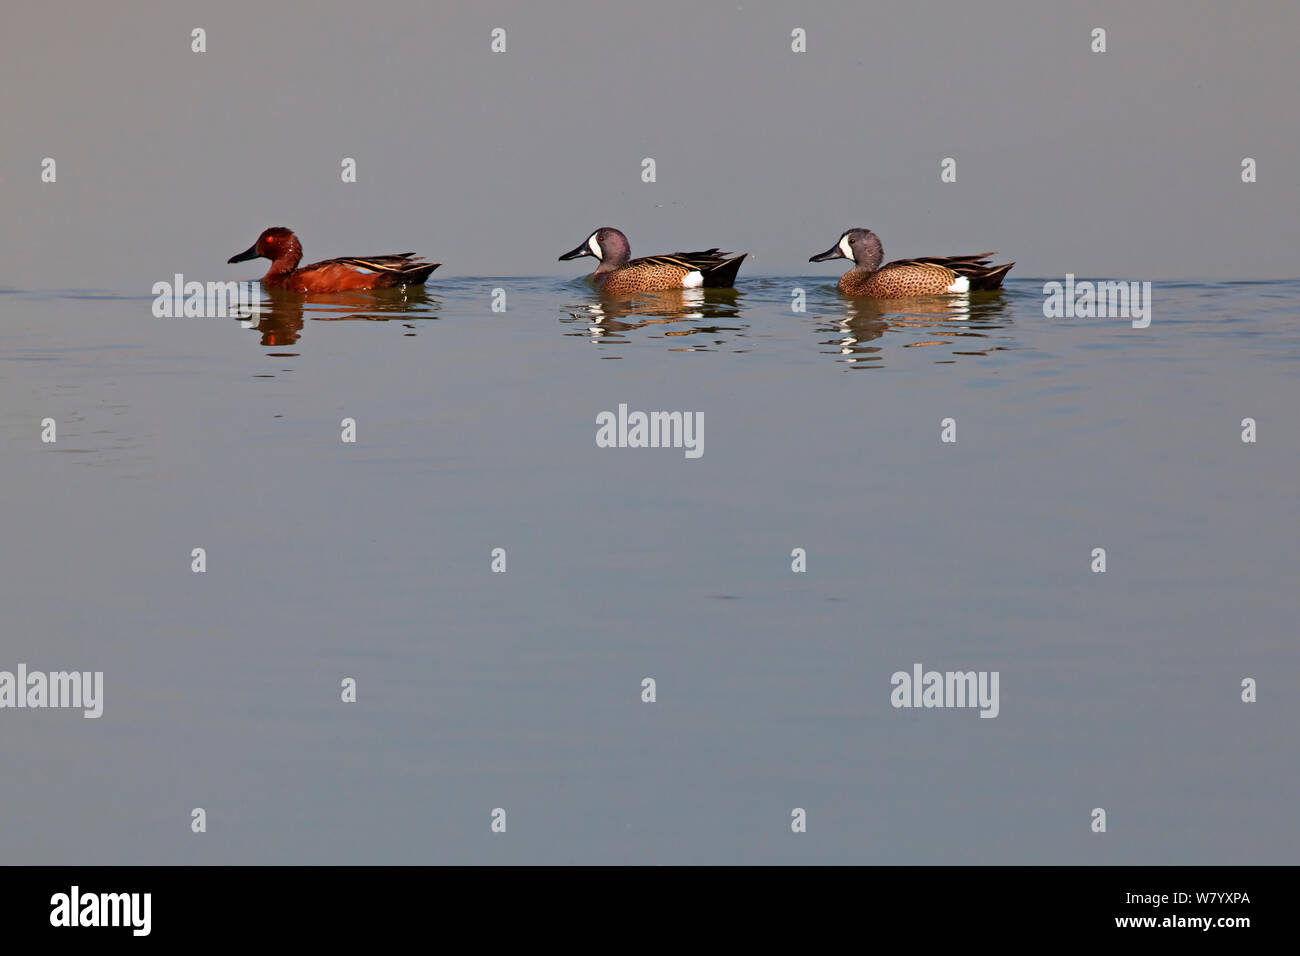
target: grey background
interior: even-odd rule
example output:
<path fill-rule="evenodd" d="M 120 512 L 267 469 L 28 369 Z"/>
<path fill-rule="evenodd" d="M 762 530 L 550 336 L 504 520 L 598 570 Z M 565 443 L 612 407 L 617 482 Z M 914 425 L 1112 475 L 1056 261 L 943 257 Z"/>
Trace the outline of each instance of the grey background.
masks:
<path fill-rule="evenodd" d="M 0 711 L 0 863 L 1294 863 L 1300 853 L 1297 616 L 1297 282 L 1208 282 L 1209 278 L 1295 273 L 1295 13 L 1264 4 L 1064 8 L 1053 5 L 470 5 L 446 13 L 409 4 L 34 5 L 7 11 L 0 42 L 1 284 L 40 291 L 0 294 L 0 668 L 104 670 L 106 712 Z M 270 223 L 297 228 L 310 258 L 414 249 L 446 262 L 424 294 L 301 304 L 299 338 L 216 319 L 155 319 L 147 290 L 158 279 L 254 276 L 258 263 L 224 264 Z M 738 289 L 646 326 L 566 278 L 458 279 L 459 273 L 579 275 L 554 258 L 603 222 L 623 226 L 641 253 L 714 242 L 755 252 Z M 1020 262 L 1006 288 L 955 322 L 945 308 L 872 308 L 835 295 L 836 266 L 805 263 L 853 223 L 878 228 L 890 255 L 996 250 Z M 1153 322 L 1044 320 L 1040 279 L 1069 272 L 1195 279 L 1156 283 Z M 891 708 L 889 675 L 913 665 L 1001 672 L 1000 716 Z M 704 413 L 705 455 L 595 447 L 595 414 L 619 406 Z M 1261 183 L 1239 182 L 1242 155 L 1259 159 Z M 1095 24 L 1107 26 L 1111 53 L 1087 52 Z M 508 28 L 510 53 L 488 53 L 491 27 Z M 43 155 L 59 160 L 58 185 L 38 183 Z M 360 160 L 358 185 L 338 181 L 342 156 Z M 958 158 L 958 184 L 939 183 L 939 158 Z M 809 29 L 809 54 L 788 52 L 794 25 Z M 193 25 L 208 29 L 209 53 L 188 52 Z M 1259 703 L 1239 702 L 1242 677 L 1260 680 Z M 508 835 L 489 832 L 491 808 L 508 809 Z M 659 160 L 658 184 L 638 181 L 644 155 Z M 491 548 L 508 549 L 508 574 L 489 573 Z M 358 678 L 358 703 L 339 702 L 341 677 Z M 358 444 L 338 441 L 343 416 L 358 420 Z M 43 417 L 59 421 L 59 443 L 39 443 Z M 808 834 L 789 832 L 794 806 L 809 810 Z M 643 677 L 659 680 L 659 703 L 640 703 Z M 509 312 L 488 311 L 495 285 L 509 290 Z M 194 806 L 209 811 L 207 835 L 188 830 Z M 1259 420 L 1259 443 L 1239 441 L 1244 416 Z M 808 574 L 789 571 L 794 546 L 808 548 Z M 957 445 L 937 440 L 946 416 L 958 419 Z M 208 572 L 190 572 L 191 548 L 208 548 Z M 793 285 L 808 289 L 808 312 L 790 312 Z M 1087 570 L 1096 546 L 1108 548 L 1107 574 Z M 1088 831 L 1095 806 L 1110 815 L 1105 836 Z"/>
<path fill-rule="evenodd" d="M 1295 3 L 771 3 L 259 3 L 12 4 L 0 40 L 0 197 L 8 225 L 0 235 L 0 282 L 12 287 L 145 288 L 177 271 L 201 280 L 253 276 L 257 265 L 226 266 L 266 225 L 297 229 L 308 259 L 413 249 L 445 263 L 441 275 L 577 274 L 554 259 L 599 225 L 619 225 L 643 254 L 709 245 L 751 251 L 748 274 L 800 272 L 849 225 L 875 228 L 889 257 L 996 250 L 1019 262 L 1015 275 L 1103 274 L 1142 278 L 1292 276 L 1300 219 L 1295 177 L 1300 72 L 1294 64 L 1300 9 Z M 58 161 L 58 184 L 38 181 L 44 155 Z M 1259 162 L 1259 183 L 1239 182 L 1243 156 Z M 1108 53 L 1089 52 L 1093 26 L 1108 30 Z M 358 183 L 340 182 L 341 158 L 358 159 Z M 207 29 L 208 53 L 190 53 L 190 29 Z M 489 52 L 490 30 L 507 29 L 508 53 Z M 790 30 L 808 30 L 808 53 L 790 52 Z M 939 182 L 939 162 L 957 158 L 957 183 Z M 657 159 L 658 183 L 640 182 L 640 160 Z"/>

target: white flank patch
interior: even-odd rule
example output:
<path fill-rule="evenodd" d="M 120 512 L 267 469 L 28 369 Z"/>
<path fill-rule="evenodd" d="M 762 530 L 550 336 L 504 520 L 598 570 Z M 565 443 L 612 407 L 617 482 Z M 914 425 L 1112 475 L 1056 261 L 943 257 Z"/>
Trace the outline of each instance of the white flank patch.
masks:
<path fill-rule="evenodd" d="M 968 278 L 964 276 L 960 276 L 945 290 L 952 293 L 964 293 L 968 291 L 970 284 Z"/>
<path fill-rule="evenodd" d="M 588 246 L 591 250 L 593 255 L 598 259 L 603 259 L 602 251 L 595 233 L 593 233 L 589 238 L 587 242 Z"/>
<path fill-rule="evenodd" d="M 839 247 L 844 257 L 852 261 L 856 261 L 852 251 L 848 236 L 846 233 L 841 239 L 839 243 Z"/>
<path fill-rule="evenodd" d="M 681 282 L 683 288 L 697 288 L 702 286 L 704 281 L 703 275 L 699 270 L 688 272 L 682 279 Z"/>

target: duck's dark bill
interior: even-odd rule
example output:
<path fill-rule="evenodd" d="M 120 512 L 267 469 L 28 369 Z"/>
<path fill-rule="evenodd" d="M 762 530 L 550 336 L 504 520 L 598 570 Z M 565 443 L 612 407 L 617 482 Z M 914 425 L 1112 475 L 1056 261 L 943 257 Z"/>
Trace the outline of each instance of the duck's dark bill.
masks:
<path fill-rule="evenodd" d="M 232 264 L 256 258 L 258 258 L 257 246 L 255 242 L 253 246 L 243 252 L 231 257 L 227 262 Z"/>
<path fill-rule="evenodd" d="M 818 262 L 838 258 L 843 258 L 844 255 L 838 244 L 830 249 L 822 253 L 810 257 L 809 262 Z"/>
<path fill-rule="evenodd" d="M 564 261 L 574 259 L 585 256 L 594 255 L 585 241 L 574 249 L 560 256 L 557 261 Z"/>

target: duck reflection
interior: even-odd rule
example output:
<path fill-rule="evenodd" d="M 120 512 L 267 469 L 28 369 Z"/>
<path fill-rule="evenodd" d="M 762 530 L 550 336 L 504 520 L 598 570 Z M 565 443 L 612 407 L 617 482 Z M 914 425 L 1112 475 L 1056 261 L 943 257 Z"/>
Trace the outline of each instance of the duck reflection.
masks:
<path fill-rule="evenodd" d="M 690 322 L 690 328 L 665 329 L 662 334 L 666 336 L 687 336 L 701 334 L 716 334 L 726 331 L 739 331 L 739 325 L 719 323 L 716 319 L 734 323 L 742 316 L 744 293 L 734 289 L 696 288 L 665 290 L 618 296 L 601 294 L 583 305 L 580 311 L 569 313 L 576 319 L 587 319 L 591 323 L 587 330 L 594 340 L 645 327 Z"/>
<path fill-rule="evenodd" d="M 307 295 L 265 289 L 260 315 L 244 320 L 248 327 L 255 328 L 261 333 L 261 344 L 265 346 L 284 346 L 296 344 L 300 339 L 307 317 L 317 321 L 389 321 L 405 314 L 424 319 L 435 319 L 440 304 L 422 285 L 394 289 Z"/>
<path fill-rule="evenodd" d="M 990 331 L 1004 327 L 997 321 L 1006 317 L 1008 312 L 1004 294 L 998 291 L 958 295 L 885 300 L 860 298 L 841 300 L 839 311 L 826 314 L 818 331 L 835 333 L 835 337 L 824 341 L 843 362 L 862 367 L 882 367 L 884 356 L 884 343 L 872 345 L 889 331 L 914 332 L 912 340 L 899 343 L 903 348 L 942 347 L 965 343 L 972 339 L 988 339 Z M 983 342 L 971 342 L 968 350 L 951 350 L 949 355 L 981 355 L 1004 347 Z"/>

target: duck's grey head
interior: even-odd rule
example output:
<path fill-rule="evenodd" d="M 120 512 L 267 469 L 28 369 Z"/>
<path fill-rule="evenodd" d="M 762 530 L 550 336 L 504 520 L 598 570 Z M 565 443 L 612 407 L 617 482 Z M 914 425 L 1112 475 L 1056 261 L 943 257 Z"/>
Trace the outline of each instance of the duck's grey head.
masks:
<path fill-rule="evenodd" d="M 810 257 L 809 262 L 817 262 L 840 258 L 846 258 L 858 265 L 873 271 L 878 268 L 883 259 L 883 247 L 878 237 L 870 229 L 854 228 L 844 232 L 835 246 L 824 252 Z"/>
<path fill-rule="evenodd" d="M 560 256 L 558 262 L 588 256 L 595 256 L 604 267 L 614 267 L 627 261 L 630 256 L 630 244 L 626 236 L 618 229 L 611 227 L 601 227 L 593 232 L 580 245 Z"/>

